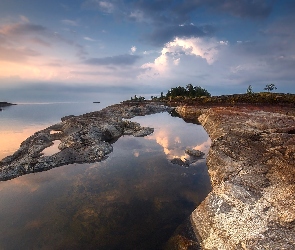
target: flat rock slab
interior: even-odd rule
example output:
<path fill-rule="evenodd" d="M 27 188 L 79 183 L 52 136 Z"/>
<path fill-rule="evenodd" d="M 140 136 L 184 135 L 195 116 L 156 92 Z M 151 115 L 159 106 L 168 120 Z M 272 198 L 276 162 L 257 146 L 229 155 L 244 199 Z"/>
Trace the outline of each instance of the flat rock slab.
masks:
<path fill-rule="evenodd" d="M 270 106 L 266 111 L 258 107 L 241 107 L 210 108 L 199 111 L 197 107 L 179 107 L 178 110 L 183 113 L 196 114 L 202 113 L 199 120 L 208 133 L 212 141 L 211 147 L 207 159 L 207 164 L 212 185 L 212 191 L 195 211 L 191 214 L 191 220 L 203 249 L 295 249 L 295 207 L 294 203 L 295 191 L 295 123 L 294 110 L 288 111 L 277 107 L 272 111 Z"/>
<path fill-rule="evenodd" d="M 156 113 L 169 111 L 171 109 L 158 103 L 151 103 L 134 104 L 130 103 L 126 104 L 118 104 L 110 106 L 99 111 L 89 113 L 78 116 L 71 115 L 61 118 L 61 122 L 53 125 L 34 134 L 21 143 L 20 147 L 13 155 L 6 157 L 0 161 L 0 181 L 8 180 L 22 175 L 39 171 L 44 171 L 59 166 L 76 163 L 88 163 L 100 161 L 106 158 L 108 154 L 112 152 L 113 149 L 111 144 L 123 135 L 132 135 L 137 137 L 149 135 L 154 132 L 153 128 L 145 127 L 141 127 L 138 123 L 127 120 L 136 116 L 142 116 Z M 46 148 L 51 146 L 55 140 L 61 140 L 58 147 L 60 151 L 49 156 L 43 155 L 42 151 Z"/>

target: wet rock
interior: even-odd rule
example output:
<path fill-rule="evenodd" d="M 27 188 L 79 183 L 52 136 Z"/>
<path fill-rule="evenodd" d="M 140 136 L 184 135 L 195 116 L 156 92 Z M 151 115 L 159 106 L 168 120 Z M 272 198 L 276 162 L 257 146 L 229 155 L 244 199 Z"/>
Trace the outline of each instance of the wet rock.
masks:
<path fill-rule="evenodd" d="M 154 132 L 153 128 L 141 127 L 140 124 L 123 119 L 133 118 L 137 115 L 146 115 L 171 110 L 167 107 L 154 103 L 147 103 L 139 105 L 133 106 L 122 104 L 113 105 L 99 111 L 89 113 L 78 116 L 68 116 L 61 118 L 62 122 L 53 125 L 43 130 L 37 132 L 22 142 L 20 148 L 12 155 L 4 158 L 0 163 L 0 181 L 7 180 L 18 176 L 36 171 L 42 171 L 63 165 L 74 163 L 89 163 L 103 160 L 113 149 L 111 143 L 123 135 L 145 136 Z M 57 139 L 61 141 L 58 147 L 60 151 L 50 156 L 43 156 L 42 151 L 53 144 L 53 141 Z"/>
<path fill-rule="evenodd" d="M 192 149 L 187 148 L 186 150 L 185 148 L 185 153 L 189 155 L 190 156 L 197 157 L 201 157 L 205 155 L 206 154 L 198 150 Z"/>
<path fill-rule="evenodd" d="M 107 125 L 103 125 L 101 129 L 102 129 L 103 132 L 103 136 L 106 141 L 108 141 L 112 139 L 120 137 L 122 134 L 123 130 L 121 126 L 120 127 L 118 126 L 116 127 L 115 125 L 111 124 L 105 124 Z"/>
<path fill-rule="evenodd" d="M 188 162 L 190 161 L 185 160 L 184 162 L 182 159 L 178 158 L 175 158 L 170 161 L 172 164 L 176 164 L 182 166 L 188 167 L 190 163 Z"/>
<path fill-rule="evenodd" d="M 153 130 L 155 129 L 147 127 L 143 127 L 133 132 L 132 135 L 136 137 L 143 137 L 151 134 L 155 131 Z"/>

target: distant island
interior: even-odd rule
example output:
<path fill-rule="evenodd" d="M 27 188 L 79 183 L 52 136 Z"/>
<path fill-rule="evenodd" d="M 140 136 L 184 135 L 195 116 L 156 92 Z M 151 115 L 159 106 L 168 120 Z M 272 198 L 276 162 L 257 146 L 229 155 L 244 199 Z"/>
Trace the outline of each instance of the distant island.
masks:
<path fill-rule="evenodd" d="M 2 111 L 2 107 L 8 107 L 6 106 L 16 105 L 16 104 L 5 102 L 0 102 L 0 111 Z"/>

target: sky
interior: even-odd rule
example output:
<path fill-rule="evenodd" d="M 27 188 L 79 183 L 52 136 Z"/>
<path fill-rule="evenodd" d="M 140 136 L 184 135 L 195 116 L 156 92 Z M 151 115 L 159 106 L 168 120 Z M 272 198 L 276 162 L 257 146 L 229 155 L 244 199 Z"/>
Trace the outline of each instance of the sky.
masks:
<path fill-rule="evenodd" d="M 275 84 L 278 92 L 295 93 L 295 0 L 164 0 L 138 1 L 116 0 L 105 1 L 93 0 L 0 0 L 0 101 L 78 100 L 87 100 L 99 94 L 115 93 L 125 97 L 136 94 L 146 96 L 159 95 L 173 87 L 191 84 L 205 88 L 213 95 L 245 93 L 250 84 L 254 92 L 262 92 L 267 84 Z"/>

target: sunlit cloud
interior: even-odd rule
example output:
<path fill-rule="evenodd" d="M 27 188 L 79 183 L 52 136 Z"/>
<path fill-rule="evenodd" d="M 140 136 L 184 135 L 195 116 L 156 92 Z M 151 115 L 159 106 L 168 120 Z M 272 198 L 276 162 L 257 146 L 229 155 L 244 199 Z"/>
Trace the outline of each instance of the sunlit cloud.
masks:
<path fill-rule="evenodd" d="M 194 147 L 193 148 L 193 149 L 198 150 L 202 152 L 208 153 L 209 150 L 212 142 L 211 141 L 210 137 L 206 140 L 208 141 L 203 142 L 203 143 L 198 145 Z"/>
<path fill-rule="evenodd" d="M 130 50 L 130 53 L 133 54 L 135 53 L 137 49 L 136 46 L 132 46 Z"/>
<path fill-rule="evenodd" d="M 165 76 L 169 74 L 173 67 L 178 66 L 181 64 L 182 59 L 188 56 L 203 59 L 205 64 L 211 65 L 218 59 L 218 55 L 221 45 L 227 45 L 226 41 L 221 43 L 213 38 L 208 39 L 206 38 L 175 38 L 174 40 L 166 44 L 162 50 L 160 55 L 151 63 L 145 63 L 140 67 L 150 70 L 146 73 L 150 75 L 152 74 L 154 75 L 158 73 Z"/>
<path fill-rule="evenodd" d="M 159 130 L 156 129 L 153 134 L 147 137 L 147 139 L 154 140 L 160 145 L 161 145 L 165 154 L 167 159 L 171 160 L 175 158 L 179 158 L 183 160 L 187 159 L 189 156 L 185 152 L 186 147 L 197 149 L 207 154 L 209 150 L 211 143 L 211 139 L 203 136 L 201 138 L 197 138 L 193 135 L 187 136 L 187 133 L 178 131 L 176 136 L 175 132 L 175 128 L 170 124 L 170 126 L 166 126 L 162 121 L 159 121 L 161 125 L 161 129 Z M 196 133 L 198 128 L 196 125 L 195 125 Z M 199 135 L 199 137 L 202 133 L 201 130 Z"/>

